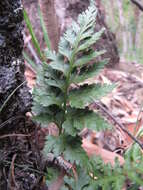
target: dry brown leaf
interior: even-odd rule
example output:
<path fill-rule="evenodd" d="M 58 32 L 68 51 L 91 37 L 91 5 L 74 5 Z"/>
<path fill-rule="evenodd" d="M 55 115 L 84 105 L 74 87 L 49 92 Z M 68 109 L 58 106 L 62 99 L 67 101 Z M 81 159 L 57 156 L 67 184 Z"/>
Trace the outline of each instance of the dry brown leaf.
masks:
<path fill-rule="evenodd" d="M 111 152 L 100 147 L 94 144 L 93 144 L 89 141 L 85 139 L 83 139 L 82 142 L 82 146 L 87 153 L 89 157 L 95 155 L 101 156 L 101 157 L 105 163 L 110 163 L 113 167 L 115 163 L 115 158 L 117 157 L 121 165 L 125 164 L 124 163 L 124 158 L 117 154 L 113 152 Z"/>
<path fill-rule="evenodd" d="M 29 88 L 31 89 L 35 86 L 36 82 L 36 75 L 35 74 L 30 68 L 26 67 L 25 75 L 27 82 Z"/>

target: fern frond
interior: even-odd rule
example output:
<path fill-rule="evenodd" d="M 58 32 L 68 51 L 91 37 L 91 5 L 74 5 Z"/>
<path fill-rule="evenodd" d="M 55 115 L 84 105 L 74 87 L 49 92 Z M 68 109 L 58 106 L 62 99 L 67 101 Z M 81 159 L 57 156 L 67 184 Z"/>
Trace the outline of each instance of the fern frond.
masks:
<path fill-rule="evenodd" d="M 58 125 L 61 134 L 64 128 L 65 134 L 68 134 L 70 138 L 77 138 L 79 132 L 85 127 L 96 130 L 103 129 L 107 128 L 108 125 L 102 123 L 105 123 L 97 114 L 92 111 L 87 110 L 88 105 L 93 102 L 93 99 L 99 99 L 107 93 L 113 89 L 111 87 L 96 85 L 84 85 L 76 89 L 71 89 L 70 86 L 72 83 L 76 83 L 83 82 L 87 79 L 96 75 L 103 67 L 104 63 L 93 64 L 88 67 L 85 66 L 91 61 L 95 61 L 97 57 L 104 53 L 104 51 L 94 51 L 91 45 L 94 44 L 101 35 L 103 31 L 100 31 L 94 34 L 94 26 L 96 22 L 96 18 L 97 10 L 95 6 L 90 6 L 87 10 L 78 17 L 78 21 L 73 23 L 71 27 L 66 31 L 64 35 L 61 39 L 59 45 L 59 52 L 57 53 L 48 49 L 45 54 L 47 58 L 50 62 L 50 64 L 43 63 L 43 70 L 38 75 L 37 83 L 38 87 L 34 90 L 33 94 L 34 98 L 34 107 L 38 108 L 40 105 L 43 109 L 43 114 L 41 110 L 37 115 L 37 120 L 45 122 L 46 118 L 46 109 L 47 111 L 47 122 L 49 122 L 51 116 L 51 121 L 55 120 L 56 124 L 61 118 L 61 120 Z M 79 74 L 76 69 L 80 69 L 81 71 Z M 54 113 L 49 115 L 49 111 Z M 56 118 L 60 115 L 59 119 Z M 48 148 L 47 151 L 51 151 Z M 58 144 L 56 142 L 55 146 Z M 77 116 L 74 114 L 77 113 Z M 63 151 L 63 155 L 65 156 Z"/>
<path fill-rule="evenodd" d="M 66 57 L 69 61 L 71 63 L 73 59 L 79 51 L 86 50 L 86 49 L 97 41 L 101 35 L 103 31 L 97 32 L 99 33 L 94 34 L 94 27 L 93 27 L 96 21 L 96 17 L 97 11 L 96 7 L 92 6 L 94 7 L 89 7 L 85 12 L 80 15 L 79 15 L 77 23 L 73 22 L 73 23 L 70 29 L 68 29 L 64 35 L 64 37 L 62 37 L 60 42 L 59 45 L 59 53 L 60 53 Z"/>
<path fill-rule="evenodd" d="M 103 130 L 109 128 L 109 126 L 99 115 L 88 108 L 88 107 L 93 101 L 101 98 L 113 89 L 113 86 L 102 85 L 94 84 L 90 85 L 86 84 L 80 86 L 80 84 L 92 77 L 96 76 L 105 64 L 105 60 L 97 64 L 97 57 L 103 54 L 105 51 L 94 51 L 93 46 L 103 33 L 103 29 L 95 34 L 94 30 L 94 26 L 96 23 L 96 19 L 97 11 L 96 7 L 92 5 L 83 13 L 79 16 L 77 22 L 73 22 L 72 26 L 68 29 L 60 40 L 58 53 L 48 50 L 45 53 L 47 59 L 49 63 L 44 62 L 42 68 L 39 73 L 38 71 L 37 84 L 34 91 L 33 90 L 34 104 L 33 110 L 36 114 L 35 119 L 43 124 L 54 122 L 59 129 L 59 137 L 47 137 L 46 144 L 44 150 L 45 154 L 52 152 L 57 156 L 62 155 L 67 160 L 79 167 L 79 179 L 81 178 L 81 168 L 86 167 L 85 171 L 83 172 L 88 174 L 87 169 L 89 160 L 85 152 L 81 147 L 81 139 L 79 136 L 79 132 L 86 127 L 93 130 Z M 74 190 L 83 187 L 79 180 L 77 184 L 73 184 Z M 78 88 L 73 88 L 71 84 L 77 84 Z M 87 185 L 89 181 L 85 184 Z"/>

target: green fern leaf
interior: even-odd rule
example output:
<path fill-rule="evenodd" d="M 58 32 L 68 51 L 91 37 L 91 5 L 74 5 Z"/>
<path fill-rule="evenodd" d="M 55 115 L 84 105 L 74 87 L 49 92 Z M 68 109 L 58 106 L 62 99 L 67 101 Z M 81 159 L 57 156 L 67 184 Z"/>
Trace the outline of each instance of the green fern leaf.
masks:
<path fill-rule="evenodd" d="M 66 133 L 67 133 L 74 136 L 82 130 L 82 129 L 87 128 L 93 130 L 99 131 L 101 130 L 110 129 L 111 127 L 107 122 L 96 113 L 95 112 L 83 109 L 71 109 L 68 113 L 66 121 L 63 124 L 63 128 L 64 128 Z"/>
<path fill-rule="evenodd" d="M 62 102 L 60 97 L 54 97 L 50 95 L 49 96 L 47 95 L 42 95 L 42 98 L 41 96 L 37 96 L 35 97 L 35 101 L 38 101 L 41 106 L 45 107 L 53 105 L 59 105 L 57 106 L 62 107 Z"/>
<path fill-rule="evenodd" d="M 77 171 L 79 177 L 77 181 L 72 178 L 65 177 L 64 180 L 65 183 L 69 185 L 71 185 L 69 186 L 73 189 L 71 190 L 83 190 L 87 189 L 85 187 L 89 185 L 90 177 L 88 176 L 87 175 L 84 169 L 82 168 L 78 168 Z"/>
<path fill-rule="evenodd" d="M 71 44 L 73 48 L 76 38 L 76 36 L 74 32 L 70 29 L 68 29 L 64 35 L 64 41 L 65 39 L 68 43 L 69 41 L 69 44 Z M 79 28 L 79 27 L 78 26 L 78 28 Z M 68 44 L 67 43 L 67 45 L 68 45 Z"/>
<path fill-rule="evenodd" d="M 69 65 L 66 63 L 64 63 L 63 57 L 59 56 L 57 56 L 55 61 L 54 59 L 54 61 L 50 63 L 50 65 L 52 68 L 53 69 L 61 72 L 66 76 L 69 69 Z"/>
<path fill-rule="evenodd" d="M 99 188 L 106 190 L 119 190 L 123 188 L 125 180 L 125 176 L 123 176 L 122 170 L 119 164 L 116 161 L 116 166 L 114 169 L 111 165 L 107 164 L 105 165 L 102 161 L 100 157 L 95 157 L 95 156 L 89 161 L 92 166 L 91 167 L 91 172 L 93 175 L 94 176 L 98 178 L 96 180 L 92 179 L 90 183 L 91 185 L 92 183 L 92 188 L 96 190 L 101 189 Z M 90 190 L 90 188 L 86 189 L 89 190 Z"/>
<path fill-rule="evenodd" d="M 43 83 L 44 87 L 46 84 L 46 86 L 59 88 L 60 90 L 64 92 L 65 90 L 64 91 L 65 85 L 65 81 L 61 79 L 60 81 L 59 78 L 59 73 L 58 73 L 54 70 L 53 70 L 51 66 L 47 64 L 43 65 L 43 70 L 44 68 L 43 74 L 44 78 L 43 81 L 44 85 Z"/>
<path fill-rule="evenodd" d="M 48 152 L 53 152 L 56 157 L 59 157 L 57 156 L 61 155 L 62 151 L 63 153 L 65 149 L 66 140 L 64 135 L 59 136 L 61 137 L 48 136 L 46 140 L 46 143 L 44 149 L 45 154 L 50 153 Z"/>
<path fill-rule="evenodd" d="M 60 89 L 64 92 L 64 82 L 57 80 L 56 80 L 45 78 L 45 83 L 50 86 L 59 88 Z"/>
<path fill-rule="evenodd" d="M 80 140 L 75 137 L 73 138 L 72 136 L 68 135 L 60 135 L 60 137 L 56 137 L 48 136 L 47 139 L 46 144 L 44 150 L 45 154 L 51 152 L 53 152 L 55 156 L 63 155 L 64 159 L 71 162 L 71 163 L 75 163 L 74 162 L 78 165 L 84 165 L 88 159 L 88 157 L 85 152 L 81 147 L 81 140 Z"/>
<path fill-rule="evenodd" d="M 103 61 L 99 63 L 95 63 L 93 66 L 89 67 L 87 71 L 82 73 L 78 75 L 77 74 L 73 74 L 71 77 L 71 83 L 77 84 L 80 83 L 84 82 L 86 80 L 94 77 L 98 75 L 96 74 L 100 74 L 99 73 L 104 67 L 106 63 L 107 65 L 107 61 Z"/>
<path fill-rule="evenodd" d="M 77 114 L 77 115 L 74 120 L 74 125 L 72 126 L 80 131 L 85 128 L 85 127 L 89 129 L 98 131 L 108 129 L 112 127 L 107 123 L 106 123 L 104 119 L 100 117 L 97 113 L 91 112 L 85 114 L 84 113 L 82 114 Z"/>
<path fill-rule="evenodd" d="M 59 45 L 59 53 L 64 56 L 69 60 L 70 60 L 72 53 L 70 46 L 70 44 L 66 41 L 64 37 L 61 37 Z"/>
<path fill-rule="evenodd" d="M 57 56 L 56 52 L 48 49 L 49 50 L 45 50 L 45 55 L 48 60 L 55 61 L 57 57 Z"/>
<path fill-rule="evenodd" d="M 87 85 L 85 86 L 80 87 L 82 88 L 75 90 L 77 89 L 72 90 L 69 95 L 69 103 L 71 107 L 78 108 L 84 108 L 93 102 L 93 99 L 98 100 L 100 99 L 108 93 L 111 92 L 111 91 L 114 87 L 114 85 L 102 85 L 104 86 L 98 85 L 91 85 L 87 86 Z"/>
<path fill-rule="evenodd" d="M 96 21 L 97 10 L 95 6 L 89 6 L 89 8 L 84 12 L 78 16 L 78 18 L 77 22 L 79 25 L 81 29 L 81 33 L 85 33 L 83 32 L 90 30 L 88 29 L 93 29 L 94 24 Z"/>
<path fill-rule="evenodd" d="M 59 171 L 55 168 L 51 168 L 49 167 L 46 174 L 46 185 L 49 187 L 53 182 L 53 181 L 57 180 L 58 176 L 60 175 L 60 171 Z"/>
<path fill-rule="evenodd" d="M 59 95 L 58 98 L 54 92 L 50 91 L 50 87 L 49 89 L 46 90 L 48 91 L 41 89 L 35 89 L 33 93 L 35 95 L 34 97 L 34 101 L 38 102 L 41 106 L 46 107 L 52 105 L 59 105 L 57 106 L 62 107 L 63 99 L 63 97 Z"/>
<path fill-rule="evenodd" d="M 59 46 L 59 53 L 60 53 L 66 57 L 67 57 L 70 62 L 73 60 L 73 56 L 75 56 L 74 54 L 81 50 L 79 49 L 78 51 L 78 46 L 79 46 L 81 41 L 83 41 L 84 47 L 82 45 L 81 48 L 85 49 L 86 49 L 91 45 L 87 45 L 87 44 L 88 41 L 92 40 L 92 43 L 89 44 L 94 44 L 96 41 L 100 36 L 102 32 L 102 31 L 98 33 L 98 36 L 96 33 L 96 39 L 95 37 L 91 37 L 94 33 L 93 26 L 94 25 L 96 20 L 96 16 L 97 12 L 96 7 L 92 6 L 94 7 L 89 7 L 85 12 L 78 17 L 78 22 L 76 23 L 74 22 L 71 28 L 73 29 L 68 29 L 63 38 L 61 38 Z M 91 35 L 90 38 L 89 35 L 89 34 Z M 91 39 L 89 40 L 88 37 Z M 84 41 L 85 39 L 85 43 Z"/>
<path fill-rule="evenodd" d="M 37 113 L 36 117 L 34 116 L 33 115 L 33 120 L 37 121 L 38 123 L 42 123 L 43 124 L 43 128 L 45 124 L 46 128 L 48 124 L 56 121 L 54 120 L 56 119 L 52 118 L 49 114 L 47 117 L 47 113 L 45 114 L 41 113 L 43 114 L 39 114 L 39 116 Z"/>
<path fill-rule="evenodd" d="M 98 51 L 100 52 L 96 51 L 95 52 L 91 52 L 90 54 L 83 56 L 82 57 L 82 58 L 76 60 L 78 61 L 75 61 L 74 67 L 79 67 L 79 65 L 81 69 L 81 65 L 83 67 L 84 66 L 88 63 L 93 60 L 95 60 L 95 58 L 105 53 L 105 51 Z"/>
<path fill-rule="evenodd" d="M 65 131 L 65 133 L 69 134 L 75 137 L 77 135 L 78 131 L 74 126 L 74 119 L 70 118 L 68 119 L 64 122 L 62 126 Z"/>
<path fill-rule="evenodd" d="M 99 40 L 104 31 L 104 29 L 101 30 L 97 33 L 96 33 L 88 40 L 82 43 L 79 47 L 77 51 L 77 52 L 85 50 L 90 47 L 94 44 L 95 44 L 96 41 Z"/>

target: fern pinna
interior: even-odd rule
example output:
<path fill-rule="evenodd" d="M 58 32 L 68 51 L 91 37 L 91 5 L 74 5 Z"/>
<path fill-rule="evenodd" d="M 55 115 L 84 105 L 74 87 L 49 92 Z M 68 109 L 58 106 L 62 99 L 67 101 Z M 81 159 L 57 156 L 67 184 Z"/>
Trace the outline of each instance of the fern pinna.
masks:
<path fill-rule="evenodd" d="M 87 80 L 97 75 L 104 66 L 106 61 L 100 62 L 96 62 L 97 57 L 104 53 L 104 51 L 94 51 L 93 46 L 103 33 L 104 29 L 98 32 L 94 33 L 94 27 L 96 23 L 96 16 L 97 12 L 96 8 L 93 4 L 83 13 L 79 15 L 77 22 L 73 22 L 71 27 L 68 29 L 60 40 L 58 53 L 48 50 L 46 52 L 46 56 L 49 64 L 43 62 L 42 66 L 37 74 L 37 84 L 33 92 L 33 96 L 34 100 L 33 105 L 33 110 L 35 114 L 35 119 L 44 125 L 53 122 L 56 124 L 59 130 L 59 137 L 48 136 L 44 150 L 45 155 L 51 152 L 56 156 L 63 156 L 68 161 L 76 165 L 78 175 L 78 179 L 82 179 L 82 175 L 86 175 L 87 181 L 82 184 L 78 182 L 73 189 L 77 189 L 78 190 L 83 189 L 80 185 L 87 187 L 88 182 L 90 178 L 87 174 L 89 167 L 89 159 L 84 151 L 81 147 L 81 138 L 79 134 L 82 129 L 87 128 L 95 130 L 103 130 L 109 127 L 108 126 L 101 117 L 87 107 L 95 100 L 98 100 L 109 92 L 113 88 L 106 85 L 94 84 L 88 84 Z"/>

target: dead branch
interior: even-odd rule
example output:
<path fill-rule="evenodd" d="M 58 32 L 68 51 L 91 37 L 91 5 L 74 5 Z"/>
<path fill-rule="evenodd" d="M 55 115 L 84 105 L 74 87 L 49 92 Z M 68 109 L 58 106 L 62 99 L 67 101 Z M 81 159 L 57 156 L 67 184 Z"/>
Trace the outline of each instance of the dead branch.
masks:
<path fill-rule="evenodd" d="M 25 116 L 21 115 L 17 116 L 14 116 L 7 120 L 1 124 L 0 125 L 0 131 L 2 129 L 8 124 L 13 121 L 20 119 L 24 120 L 24 122 L 25 122 L 27 118 Z"/>
<path fill-rule="evenodd" d="M 118 121 L 117 120 L 112 114 L 108 112 L 109 111 L 105 109 L 102 105 L 102 103 L 96 101 L 96 103 L 94 100 L 94 104 L 97 106 L 97 110 L 99 108 L 100 109 L 109 116 L 112 120 L 113 121 L 120 127 L 122 131 L 123 131 L 135 142 L 141 147 L 142 150 L 143 148 L 143 144 L 135 137 L 125 128 L 122 124 Z"/>
<path fill-rule="evenodd" d="M 143 10 L 143 5 L 140 0 L 131 0 L 131 2 L 137 6 L 142 12 Z"/>
<path fill-rule="evenodd" d="M 15 180 L 15 174 L 14 174 L 14 163 L 17 156 L 17 154 L 14 154 L 13 158 L 12 158 L 12 162 L 11 162 L 11 183 L 13 183 L 14 187 L 18 187 L 18 184 L 16 183 L 16 180 Z M 12 184 L 11 184 L 12 185 Z"/>
<path fill-rule="evenodd" d="M 9 137 L 27 137 L 32 135 L 19 134 L 14 134 L 16 133 L 12 134 L 8 134 L 0 136 L 0 140 L 1 139 Z"/>
<path fill-rule="evenodd" d="M 73 165 L 74 164 L 72 164 L 64 159 L 62 156 L 55 157 L 53 153 L 48 153 L 47 157 L 46 158 L 47 165 L 53 165 L 57 167 L 61 170 L 63 170 L 66 174 L 70 174 L 70 171 L 73 171 L 73 175 L 75 171 L 74 171 L 75 169 Z"/>

